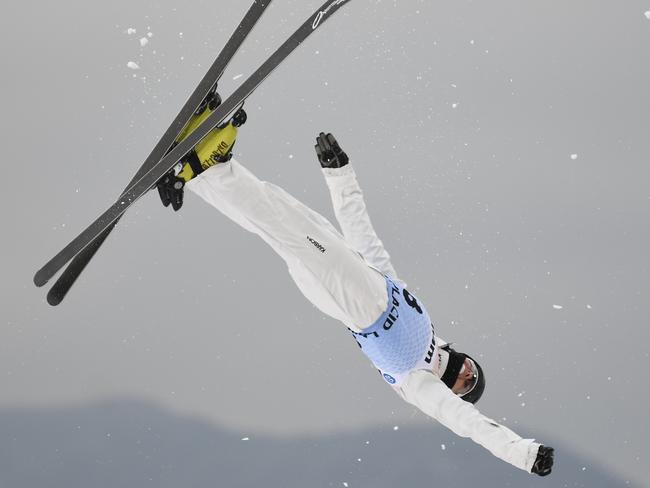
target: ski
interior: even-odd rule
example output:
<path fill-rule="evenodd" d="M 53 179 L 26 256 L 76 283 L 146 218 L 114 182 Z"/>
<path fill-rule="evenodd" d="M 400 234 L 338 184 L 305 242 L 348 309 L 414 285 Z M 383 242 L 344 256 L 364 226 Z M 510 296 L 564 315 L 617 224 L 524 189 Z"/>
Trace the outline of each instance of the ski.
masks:
<path fill-rule="evenodd" d="M 154 165 L 136 182 L 106 211 L 38 271 L 34 277 L 34 283 L 38 286 L 43 286 L 69 261 L 86 247 L 114 222 L 136 201 L 157 183 L 174 165 L 215 127 L 224 122 L 281 63 L 285 59 L 314 32 L 350 0 L 328 0 L 300 27 L 228 98 L 191 134 L 174 148 L 161 160 Z"/>
<path fill-rule="evenodd" d="M 217 84 L 231 60 L 270 4 L 272 0 L 256 0 L 250 8 L 208 71 L 145 161 L 125 189 L 122 195 L 160 160 L 167 154 L 178 136 L 207 95 Z M 47 300 L 49 304 L 54 306 L 59 305 L 77 279 L 119 221 L 119 216 L 77 255 L 73 259 L 47 294 Z"/>

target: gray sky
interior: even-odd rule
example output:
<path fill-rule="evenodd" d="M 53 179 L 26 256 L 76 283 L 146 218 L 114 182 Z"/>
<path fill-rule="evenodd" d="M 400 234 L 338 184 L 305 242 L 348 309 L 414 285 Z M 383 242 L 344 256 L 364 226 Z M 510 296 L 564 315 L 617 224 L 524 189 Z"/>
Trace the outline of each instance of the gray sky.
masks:
<path fill-rule="evenodd" d="M 313 139 L 321 129 L 334 132 L 353 159 L 374 223 L 400 275 L 427 305 L 439 334 L 482 359 L 490 382 L 480 410 L 514 428 L 532 429 L 544 443 L 563 442 L 625 477 L 643 483 L 648 462 L 647 370 L 650 210 L 648 147 L 650 11 L 649 1 L 518 2 L 513 0 L 440 2 L 354 0 L 283 64 L 246 103 L 250 122 L 241 130 L 236 156 L 261 177 L 277 183 L 328 217 L 333 215 L 313 151 Z M 289 434 L 350 429 L 382 423 L 429 425 L 429 420 L 401 401 L 382 382 L 343 327 L 306 304 L 277 257 L 259 241 L 192 196 L 175 216 L 150 195 L 129 212 L 62 306 L 53 310 L 30 281 L 34 272 L 113 201 L 182 105 L 246 10 L 248 1 L 93 2 L 18 3 L 0 19 L 3 69 L 0 116 L 6 187 L 1 197 L 4 210 L 0 347 L 0 407 L 77 405 L 113 397 L 139 397 L 243 431 Z M 224 77 L 220 90 L 226 95 L 253 71 L 321 2 L 278 0 L 272 5 Z"/>

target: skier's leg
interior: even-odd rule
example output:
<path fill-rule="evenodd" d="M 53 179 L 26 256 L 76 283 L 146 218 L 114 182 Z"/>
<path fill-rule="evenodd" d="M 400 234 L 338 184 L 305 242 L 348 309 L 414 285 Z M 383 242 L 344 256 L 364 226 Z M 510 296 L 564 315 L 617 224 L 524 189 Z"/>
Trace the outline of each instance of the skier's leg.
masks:
<path fill-rule="evenodd" d="M 188 184 L 189 188 L 243 227 L 259 235 L 285 259 L 292 271 L 297 267 L 312 275 L 313 280 L 296 278 L 296 273 L 291 273 L 303 293 L 323 311 L 332 309 L 327 302 L 333 301 L 345 315 L 331 313 L 334 317 L 341 319 L 351 328 L 359 330 L 371 325 L 385 310 L 387 302 L 386 284 L 382 275 L 368 265 L 355 251 L 348 247 L 342 237 L 325 218 L 312 210 L 275 185 L 261 181 L 234 160 L 229 163 L 217 165 L 201 174 Z M 319 285 L 324 293 L 318 293 L 308 287 Z"/>

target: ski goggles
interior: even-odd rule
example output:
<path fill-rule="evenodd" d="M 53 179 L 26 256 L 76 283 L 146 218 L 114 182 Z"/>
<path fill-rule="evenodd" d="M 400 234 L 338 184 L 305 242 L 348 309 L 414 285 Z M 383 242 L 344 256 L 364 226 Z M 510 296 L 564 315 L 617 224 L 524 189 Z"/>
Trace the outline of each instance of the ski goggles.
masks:
<path fill-rule="evenodd" d="M 461 397 L 468 394 L 473 391 L 476 387 L 479 381 L 479 377 L 480 373 L 478 368 L 475 362 L 471 358 L 467 357 L 463 364 L 459 373 L 459 376 L 462 376 L 466 374 L 467 367 L 467 363 L 469 363 L 470 367 L 471 376 L 466 379 L 464 384 L 461 390 L 457 391 L 456 394 Z"/>

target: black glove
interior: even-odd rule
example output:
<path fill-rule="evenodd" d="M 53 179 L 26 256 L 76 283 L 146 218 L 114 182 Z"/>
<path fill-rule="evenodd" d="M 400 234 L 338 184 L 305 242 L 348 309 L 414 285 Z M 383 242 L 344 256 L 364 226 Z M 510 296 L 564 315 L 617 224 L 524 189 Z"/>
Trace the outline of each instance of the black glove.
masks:
<path fill-rule="evenodd" d="M 317 143 L 315 147 L 318 159 L 323 168 L 340 168 L 348 164 L 349 160 L 348 156 L 341 148 L 335 138 L 331 133 L 326 134 L 321 132 L 317 139 Z"/>
<path fill-rule="evenodd" d="M 540 476 L 546 476 L 551 473 L 554 460 L 554 448 L 541 445 L 539 448 L 535 462 L 532 468 L 531 472 Z"/>

